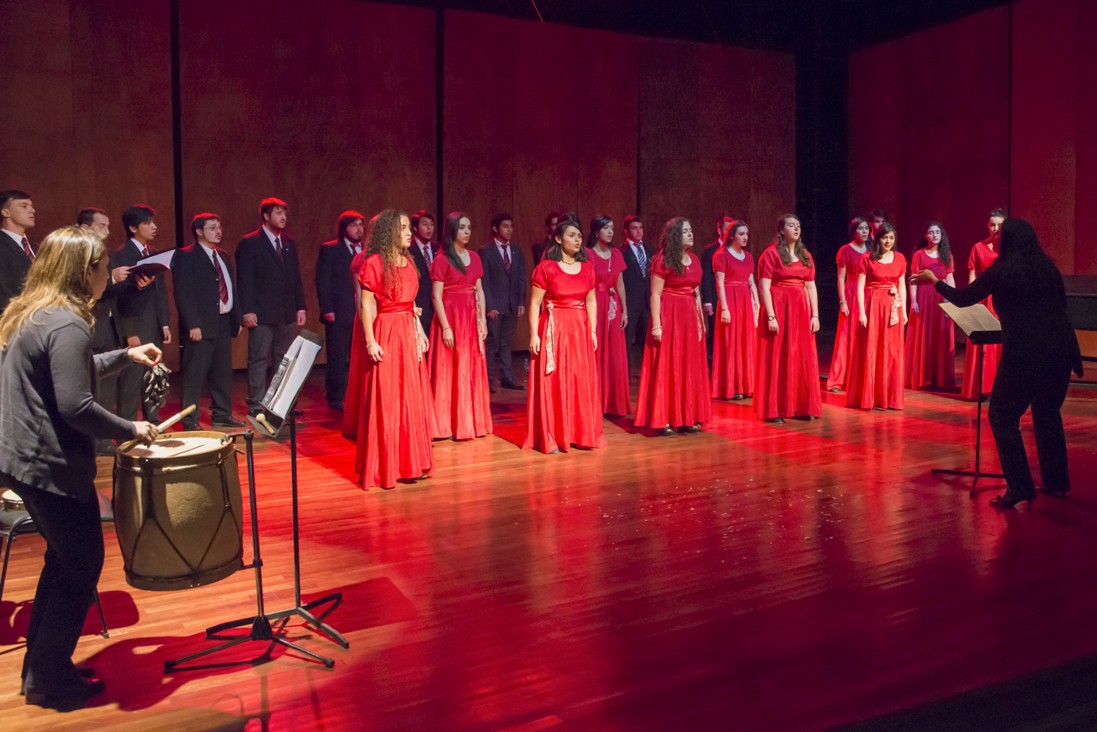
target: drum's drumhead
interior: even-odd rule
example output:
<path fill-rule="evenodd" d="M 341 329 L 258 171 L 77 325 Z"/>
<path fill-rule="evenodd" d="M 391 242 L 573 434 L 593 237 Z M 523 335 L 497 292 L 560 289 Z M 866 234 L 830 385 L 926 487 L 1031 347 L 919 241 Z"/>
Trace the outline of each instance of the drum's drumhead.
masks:
<path fill-rule="evenodd" d="M 195 456 L 218 451 L 223 445 L 225 441 L 223 436 L 205 436 L 209 433 L 196 433 L 178 432 L 159 436 L 151 445 L 137 445 L 118 453 L 130 458 L 150 458 L 155 460 L 175 458 L 185 456 Z"/>

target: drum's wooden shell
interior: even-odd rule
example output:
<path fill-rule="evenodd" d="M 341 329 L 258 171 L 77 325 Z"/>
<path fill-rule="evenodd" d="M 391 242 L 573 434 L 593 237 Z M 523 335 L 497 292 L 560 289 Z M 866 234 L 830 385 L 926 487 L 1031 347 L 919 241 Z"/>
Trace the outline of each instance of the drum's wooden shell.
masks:
<path fill-rule="evenodd" d="M 184 589 L 213 583 L 230 575 L 242 567 L 242 498 L 233 440 L 218 432 L 195 431 L 162 434 L 157 441 L 194 437 L 212 438 L 225 441 L 215 450 L 169 457 L 145 457 L 118 451 L 115 459 L 113 504 L 117 537 L 123 558 L 127 582 L 135 588 L 158 591 Z"/>

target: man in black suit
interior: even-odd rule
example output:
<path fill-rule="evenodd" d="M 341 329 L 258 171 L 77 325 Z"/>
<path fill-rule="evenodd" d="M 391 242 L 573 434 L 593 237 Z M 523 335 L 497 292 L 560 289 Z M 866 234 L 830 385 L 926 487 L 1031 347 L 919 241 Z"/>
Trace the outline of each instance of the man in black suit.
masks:
<path fill-rule="evenodd" d="M 355 312 L 355 285 L 350 268 L 352 260 L 361 250 L 365 227 L 363 214 L 348 209 L 339 216 L 337 228 L 337 239 L 321 244 L 316 267 L 315 282 L 321 317 L 325 327 L 326 353 L 325 386 L 327 402 L 331 409 L 342 411 L 346 389 Z"/>
<path fill-rule="evenodd" d="M 482 282 L 485 298 L 488 332 L 486 342 L 486 350 L 489 369 L 489 384 L 494 382 L 493 369 L 499 373 L 501 386 L 509 389 L 524 390 L 524 386 L 515 380 L 512 365 L 513 340 L 518 320 L 525 314 L 526 292 L 526 269 L 522 252 L 511 243 L 513 232 L 513 220 L 509 214 L 501 213 L 494 216 L 491 223 L 493 240 L 479 250 L 484 271 Z"/>
<path fill-rule="evenodd" d="M 432 285 L 430 275 L 430 267 L 438 251 L 432 239 L 437 224 L 432 215 L 424 210 L 420 210 L 411 219 L 413 237 L 411 253 L 418 271 L 419 286 L 415 301 L 416 307 L 420 308 L 420 320 L 425 333 L 429 337 L 434 311 L 432 296 Z"/>
<path fill-rule="evenodd" d="M 546 235 L 544 240 L 533 245 L 532 252 L 533 266 L 535 267 L 540 263 L 545 251 L 553 242 L 553 235 L 561 215 L 561 211 L 552 211 L 547 214 L 545 218 Z"/>
<path fill-rule="evenodd" d="M 237 279 L 244 326 L 249 329 L 248 348 L 248 407 L 251 416 L 261 413 L 261 405 L 272 371 L 277 368 L 296 336 L 297 329 L 306 323 L 306 309 L 296 244 L 285 234 L 288 216 L 288 204 L 277 198 L 265 198 L 260 205 L 261 227 L 242 238 L 236 249 Z"/>
<path fill-rule="evenodd" d="M 115 313 L 115 300 L 129 274 L 129 267 L 121 266 L 112 271 L 110 279 L 102 295 L 97 301 L 94 309 L 95 321 L 92 327 L 92 344 L 93 354 L 101 354 L 122 348 L 123 341 Z M 112 413 L 118 413 L 118 374 L 99 374 L 94 391 L 97 403 Z M 93 232 L 106 242 L 110 233 L 110 220 L 103 208 L 87 207 L 77 213 L 77 225 Z M 96 455 L 112 455 L 116 452 L 113 442 L 103 437 L 96 441 Z"/>
<path fill-rule="evenodd" d="M 212 406 L 211 413 L 213 428 L 243 427 L 244 423 L 233 418 L 231 405 L 232 341 L 242 329 L 242 314 L 226 252 L 218 247 L 223 236 L 220 216 L 206 211 L 194 217 L 190 226 L 194 244 L 177 251 L 172 263 L 175 301 L 179 316 L 183 372 L 182 403 L 184 407 L 199 404 L 203 384 L 208 383 Z M 189 430 L 199 429 L 198 411 L 183 420 L 184 427 Z"/>
<path fill-rule="evenodd" d="M 626 339 L 629 352 L 630 373 L 634 379 L 639 377 L 650 312 L 650 275 L 651 251 L 643 242 L 644 233 L 643 224 L 637 216 L 631 215 L 624 218 L 625 241 L 621 248 L 626 267 L 623 274 L 628 308 L 628 323 L 626 329 Z"/>
<path fill-rule="evenodd" d="M 707 358 L 711 367 L 713 351 L 714 315 L 716 306 L 719 302 L 717 293 L 713 267 L 713 258 L 723 244 L 734 218 L 726 215 L 718 218 L 716 222 L 716 229 L 717 239 L 705 247 L 700 256 L 702 271 L 701 293 L 702 305 L 706 323 Z"/>
<path fill-rule="evenodd" d="M 0 191 L 0 277 L 0 315 L 4 311 L 12 298 L 21 293 L 26 275 L 36 255 L 26 235 L 27 231 L 35 226 L 35 210 L 28 194 L 18 189 Z"/>
<path fill-rule="evenodd" d="M 153 343 L 158 347 L 171 343 L 166 286 L 157 277 L 136 276 L 128 277 L 118 290 L 115 298 L 116 316 L 120 334 L 127 347 L 136 347 L 144 343 Z M 124 210 L 122 217 L 124 227 L 129 238 L 124 246 L 111 256 L 110 268 L 131 267 L 156 252 L 150 247 L 156 235 L 155 210 L 145 205 L 136 205 Z M 119 417 L 132 421 L 136 418 L 139 402 L 146 420 L 154 423 L 158 421 L 158 411 L 143 400 L 143 375 L 146 369 L 138 364 L 130 364 L 119 374 Z"/>

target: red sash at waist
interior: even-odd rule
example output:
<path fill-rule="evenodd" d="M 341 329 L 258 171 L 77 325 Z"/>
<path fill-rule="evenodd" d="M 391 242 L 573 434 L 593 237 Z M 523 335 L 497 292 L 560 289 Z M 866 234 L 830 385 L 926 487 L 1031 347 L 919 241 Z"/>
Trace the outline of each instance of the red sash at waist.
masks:
<path fill-rule="evenodd" d="M 865 284 L 867 289 L 889 291 L 896 288 L 897 284 L 878 281 L 873 282 Z"/>
<path fill-rule="evenodd" d="M 559 301 L 547 299 L 545 301 L 546 306 L 551 305 L 552 308 L 566 310 L 581 310 L 585 309 L 585 301 Z"/>
<path fill-rule="evenodd" d="M 801 289 L 805 289 L 805 282 L 802 280 L 795 279 L 797 280 L 771 280 L 771 287 L 777 287 Z"/>
<path fill-rule="evenodd" d="M 388 315 L 392 314 L 413 313 L 415 305 L 413 301 L 402 302 L 404 301 L 382 303 L 378 301 L 378 314 Z"/>
<path fill-rule="evenodd" d="M 745 287 L 749 286 L 749 281 L 730 281 L 725 279 L 724 286 L 740 286 Z"/>
<path fill-rule="evenodd" d="M 668 295 L 674 297 L 687 297 L 691 298 L 695 297 L 694 289 L 684 290 L 677 288 L 664 288 L 663 293 L 664 295 Z"/>
<path fill-rule="evenodd" d="M 475 286 L 444 286 L 443 295 L 454 294 L 475 294 Z"/>

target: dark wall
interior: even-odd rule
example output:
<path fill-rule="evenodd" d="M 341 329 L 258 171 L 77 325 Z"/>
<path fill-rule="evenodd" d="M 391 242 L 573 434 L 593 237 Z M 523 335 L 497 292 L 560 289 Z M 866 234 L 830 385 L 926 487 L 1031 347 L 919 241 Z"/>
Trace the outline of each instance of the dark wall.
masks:
<path fill-rule="evenodd" d="M 21 187 L 31 192 L 39 213 L 34 239 L 72 220 L 79 206 L 100 205 L 112 214 L 114 246 L 123 243 L 119 214 L 128 203 L 145 202 L 157 208 L 161 248 L 190 242 L 174 225 L 178 199 L 183 221 L 206 209 L 223 215 L 227 250 L 258 224 L 258 201 L 272 194 L 290 204 L 290 231 L 300 246 L 312 329 L 320 330 L 311 279 L 318 243 L 333 237 L 337 214 L 350 207 L 371 215 L 383 207 L 419 208 L 468 211 L 479 243 L 488 240 L 490 215 L 501 208 L 515 215 L 516 242 L 527 248 L 543 235 L 543 215 L 554 207 L 570 208 L 584 217 L 641 213 L 653 241 L 663 220 L 678 213 L 693 217 L 700 243 L 708 242 L 714 216 L 725 211 L 759 222 L 754 246 L 763 244 L 776 214 L 792 205 L 795 189 L 795 74 L 792 56 L 683 41 L 662 40 L 465 12 L 343 0 L 306 4 L 286 1 L 145 0 L 43 0 L 33 3 L 7 3 L 0 38 L 9 70 L 0 80 L 1 187 Z M 245 361 L 245 340 L 240 338 L 234 358 L 238 367 Z M 177 74 L 178 111 L 172 114 L 173 73 Z M 172 55 L 173 29 L 180 52 Z"/>

